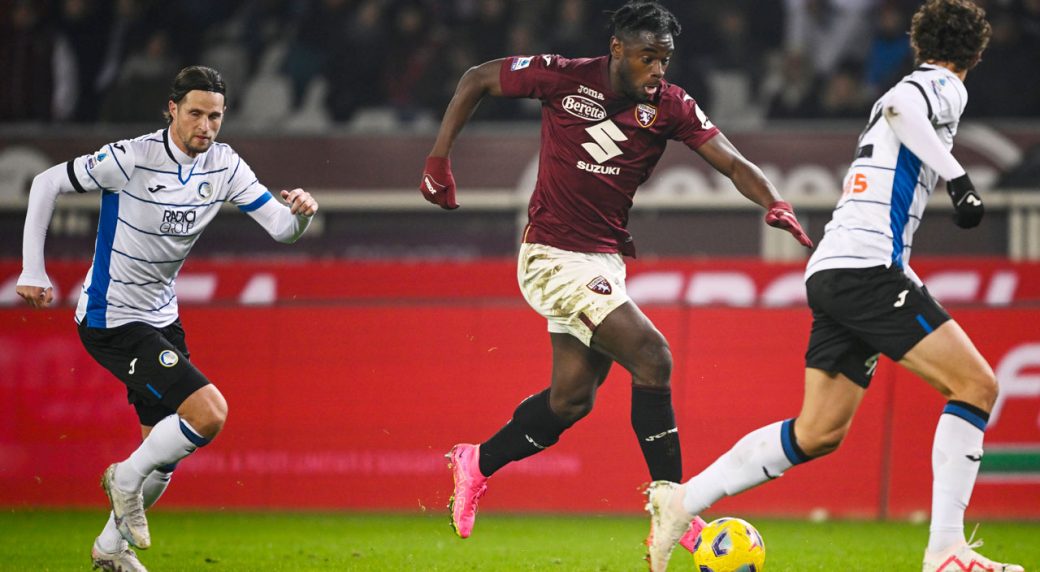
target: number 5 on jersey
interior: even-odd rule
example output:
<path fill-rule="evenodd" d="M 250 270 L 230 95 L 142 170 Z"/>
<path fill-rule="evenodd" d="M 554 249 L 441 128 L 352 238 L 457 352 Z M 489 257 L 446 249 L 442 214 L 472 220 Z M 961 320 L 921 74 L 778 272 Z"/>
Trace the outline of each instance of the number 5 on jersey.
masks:
<path fill-rule="evenodd" d="M 600 164 L 623 153 L 622 149 L 615 143 L 626 141 L 626 137 L 612 120 L 608 119 L 585 129 L 595 141 L 582 144 L 583 148 Z"/>

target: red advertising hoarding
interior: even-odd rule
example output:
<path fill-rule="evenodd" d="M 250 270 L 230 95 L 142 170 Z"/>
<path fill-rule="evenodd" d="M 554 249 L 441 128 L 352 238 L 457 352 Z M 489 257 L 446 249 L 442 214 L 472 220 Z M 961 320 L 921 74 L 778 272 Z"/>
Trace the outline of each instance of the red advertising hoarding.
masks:
<path fill-rule="evenodd" d="M 164 504 L 175 506 L 441 510 L 451 492 L 443 455 L 456 441 L 481 441 L 498 429 L 521 399 L 546 387 L 551 372 L 545 322 L 524 306 L 516 291 L 512 261 L 488 261 L 475 264 L 337 263 L 289 264 L 195 261 L 186 266 L 185 275 L 209 275 L 211 297 L 185 300 L 182 314 L 193 359 L 228 398 L 231 417 L 219 439 L 181 464 Z M 804 348 L 810 317 L 800 305 L 771 309 L 801 272 L 799 266 L 713 260 L 639 262 L 630 266 L 630 285 L 644 296 L 646 311 L 670 341 L 676 359 L 673 384 L 687 476 L 704 467 L 750 429 L 797 414 L 801 399 Z M 32 311 L 13 305 L 0 310 L 0 468 L 0 506 L 100 506 L 105 498 L 95 484 L 104 466 L 130 452 L 140 436 L 120 385 L 85 354 L 76 335 L 66 294 L 56 310 Z M 987 450 L 970 515 L 1040 517 L 1040 474 L 1034 461 L 1040 454 L 1040 342 L 1037 267 L 1003 261 L 933 260 L 914 265 L 925 279 L 949 280 L 948 293 L 960 292 L 971 306 L 951 309 L 996 370 L 1003 390 L 987 435 Z M 943 400 L 923 382 L 889 363 L 882 364 L 843 448 L 831 456 L 791 470 L 785 478 L 721 503 L 716 510 L 755 514 L 803 515 L 820 508 L 835 516 L 912 516 L 929 510 L 931 439 Z M 545 453 L 508 467 L 494 477 L 482 510 L 636 512 L 642 507 L 638 488 L 648 477 L 629 423 L 629 377 L 617 367 L 599 394 L 594 411 Z M 49 268 L 61 291 L 74 291 L 86 268 L 80 263 Z M 265 284 L 253 307 L 236 304 L 258 275 Z M 10 282 L 18 267 L 0 263 L 0 279 Z"/>

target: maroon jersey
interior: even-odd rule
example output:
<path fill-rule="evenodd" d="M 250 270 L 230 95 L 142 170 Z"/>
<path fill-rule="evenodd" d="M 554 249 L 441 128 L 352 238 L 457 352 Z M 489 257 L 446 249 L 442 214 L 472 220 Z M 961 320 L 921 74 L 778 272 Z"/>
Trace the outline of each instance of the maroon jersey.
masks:
<path fill-rule="evenodd" d="M 646 103 L 637 103 L 612 90 L 609 78 L 609 57 L 569 59 L 554 55 L 506 57 L 499 73 L 504 96 L 542 99 L 542 122 L 540 160 L 537 181 L 529 207 L 529 224 L 523 240 L 578 252 L 619 252 L 633 257 L 634 249 L 631 236 L 626 229 L 629 213 L 637 187 L 648 179 L 670 139 L 681 141 L 694 150 L 720 132 L 707 119 L 692 97 L 677 86 L 664 82 L 652 100 Z"/>

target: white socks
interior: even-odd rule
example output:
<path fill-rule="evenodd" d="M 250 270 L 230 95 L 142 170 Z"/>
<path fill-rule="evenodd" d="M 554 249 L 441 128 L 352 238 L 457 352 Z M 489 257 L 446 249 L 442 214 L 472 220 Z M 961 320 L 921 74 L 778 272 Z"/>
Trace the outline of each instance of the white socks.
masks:
<path fill-rule="evenodd" d="M 150 508 L 159 499 L 168 486 L 172 475 L 172 468 L 170 472 L 152 471 L 146 478 L 143 484 L 142 491 L 145 509 Z M 125 549 L 125 542 L 115 525 L 114 516 L 110 511 L 108 522 L 98 538 L 99 548 L 108 553 L 115 553 Z"/>
<path fill-rule="evenodd" d="M 125 491 L 139 490 L 148 476 L 157 468 L 176 463 L 194 451 L 197 447 L 205 445 L 208 441 L 200 435 L 177 415 L 173 414 L 159 421 L 142 443 L 127 459 L 117 465 L 114 477 L 116 486 Z"/>
<path fill-rule="evenodd" d="M 945 407 L 939 420 L 934 439 L 932 454 L 933 483 L 930 534 L 927 551 L 933 553 L 945 550 L 964 541 L 963 518 L 975 483 L 983 453 L 984 431 L 989 418 L 987 413 L 967 403 L 952 400 Z"/>
<path fill-rule="evenodd" d="M 754 430 L 745 436 L 706 469 L 685 483 L 684 508 L 689 514 L 696 515 L 701 513 L 723 496 L 733 495 L 780 476 L 789 468 L 810 459 L 801 451 L 794 439 L 793 418 Z"/>

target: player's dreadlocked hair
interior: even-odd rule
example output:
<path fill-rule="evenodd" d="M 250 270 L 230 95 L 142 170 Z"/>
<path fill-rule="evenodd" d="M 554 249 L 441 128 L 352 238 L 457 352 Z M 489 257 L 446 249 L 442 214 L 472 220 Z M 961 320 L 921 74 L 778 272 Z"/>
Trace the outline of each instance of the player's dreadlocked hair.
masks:
<path fill-rule="evenodd" d="M 184 68 L 178 73 L 173 82 L 169 99 L 175 103 L 180 103 L 187 93 L 194 90 L 208 91 L 221 94 L 225 94 L 226 87 L 223 79 L 219 72 L 212 68 L 205 66 L 198 65 Z M 164 111 L 164 116 L 169 124 L 172 119 L 168 111 Z"/>
<path fill-rule="evenodd" d="M 617 10 L 609 13 L 611 20 L 611 34 L 623 40 L 632 37 L 640 32 L 647 31 L 657 35 L 670 34 L 677 37 L 681 31 L 681 27 L 676 17 L 667 9 L 656 1 L 650 0 L 631 0 Z"/>
<path fill-rule="evenodd" d="M 959 70 L 969 70 L 977 63 L 990 38 L 992 28 L 985 18 L 985 11 L 971 0 L 928 0 L 913 16 L 910 35 L 918 63 L 930 61 L 943 61 L 952 63 Z"/>

